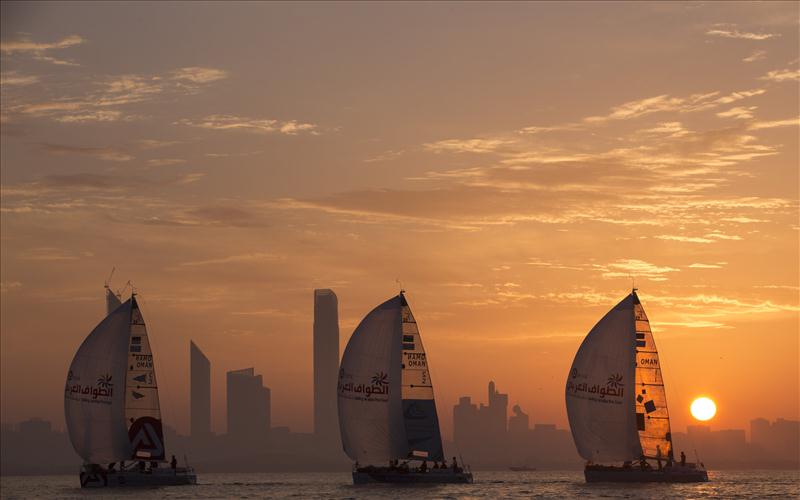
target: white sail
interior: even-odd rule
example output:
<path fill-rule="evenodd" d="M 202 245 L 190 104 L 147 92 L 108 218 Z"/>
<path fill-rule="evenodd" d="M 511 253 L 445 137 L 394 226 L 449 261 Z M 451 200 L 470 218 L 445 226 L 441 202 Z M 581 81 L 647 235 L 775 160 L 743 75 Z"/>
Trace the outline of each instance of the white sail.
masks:
<path fill-rule="evenodd" d="M 595 462 L 626 461 L 640 459 L 642 453 L 634 409 L 635 393 L 635 332 L 634 309 L 635 295 L 631 294 L 623 300 L 604 316 L 589 333 L 579 348 L 567 379 L 566 390 L 566 404 L 571 430 L 579 454 L 585 459 Z"/>
<path fill-rule="evenodd" d="M 673 455 L 669 418 L 667 407 L 666 396 L 657 350 L 647 317 L 635 293 L 633 293 L 636 336 L 635 409 L 637 425 L 642 452 L 647 458 L 667 458 Z"/>
<path fill-rule="evenodd" d="M 128 300 L 107 317 L 92 331 L 79 348 L 70 366 L 65 387 L 65 417 L 70 439 L 77 453 L 88 463 L 108 463 L 130 458 L 131 450 L 125 418 L 125 378 L 127 367 L 132 300 Z"/>
<path fill-rule="evenodd" d="M 132 448 L 133 458 L 165 459 L 158 389 L 153 358 L 145 323 L 135 298 L 131 298 L 133 305 L 131 310 L 129 356 L 128 354 L 125 405 L 125 416 L 128 427 L 128 433 Z"/>
<path fill-rule="evenodd" d="M 402 400 L 404 421 L 410 456 L 439 462 L 444 460 L 438 417 L 435 404 L 433 386 L 428 367 L 428 362 L 417 324 L 404 297 L 401 293 L 402 315 Z"/>
<path fill-rule="evenodd" d="M 116 308 L 90 333 L 78 350 L 70 366 L 65 389 L 65 416 L 70 439 L 77 453 L 88 463 L 106 463 L 139 458 L 164 459 L 164 448 L 157 387 L 152 355 L 145 325 L 135 297 Z"/>
<path fill-rule="evenodd" d="M 350 338 L 341 361 L 337 391 L 340 429 L 344 451 L 352 460 L 374 464 L 385 463 L 393 459 L 407 456 L 409 452 L 402 409 L 400 384 L 401 380 L 402 308 L 401 297 L 397 296 L 376 307 L 363 319 Z"/>
<path fill-rule="evenodd" d="M 121 301 L 119 296 L 112 291 L 107 285 L 106 288 L 106 315 L 110 314 L 117 308 L 122 305 Z"/>

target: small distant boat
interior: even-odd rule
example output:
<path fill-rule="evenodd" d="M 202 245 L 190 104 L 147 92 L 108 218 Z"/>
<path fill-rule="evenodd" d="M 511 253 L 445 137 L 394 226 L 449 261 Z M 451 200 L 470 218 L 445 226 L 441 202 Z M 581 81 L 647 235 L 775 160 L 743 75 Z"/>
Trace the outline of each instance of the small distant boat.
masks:
<path fill-rule="evenodd" d="M 438 468 L 434 465 L 445 461 L 428 362 L 418 327 L 402 290 L 399 295 L 388 300 L 371 311 L 361 322 L 349 340 L 341 362 L 337 392 L 340 429 L 344 451 L 355 463 L 352 475 L 354 484 L 381 482 L 392 483 L 473 483 L 472 473 L 452 463 L 450 467 Z M 410 462 L 420 462 L 420 467 L 409 466 Z"/>
<path fill-rule="evenodd" d="M 509 470 L 516 472 L 527 472 L 536 471 L 536 468 L 528 466 L 513 466 L 509 467 Z"/>
<path fill-rule="evenodd" d="M 585 470 L 586 482 L 701 482 L 709 480 L 703 463 L 686 463 L 685 458 L 675 461 L 664 385 L 658 353 L 646 314 L 634 289 L 631 293 L 603 317 L 588 334 L 577 352 L 566 382 L 566 405 L 571 431 L 579 454 L 588 461 Z"/>
<path fill-rule="evenodd" d="M 145 323 L 134 294 L 124 303 L 107 287 L 107 301 L 108 315 L 86 338 L 76 353 L 69 368 L 65 388 L 65 417 L 70 439 L 75 450 L 84 461 L 80 474 L 81 487 L 142 486 L 154 486 L 196 484 L 196 476 L 192 467 L 181 467 L 165 461 L 165 450 L 154 362 Z"/>

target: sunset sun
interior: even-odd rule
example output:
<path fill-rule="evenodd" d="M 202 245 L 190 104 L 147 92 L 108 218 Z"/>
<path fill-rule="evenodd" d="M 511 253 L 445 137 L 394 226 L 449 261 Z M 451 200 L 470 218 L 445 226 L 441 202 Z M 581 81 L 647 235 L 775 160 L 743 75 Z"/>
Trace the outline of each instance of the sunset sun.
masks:
<path fill-rule="evenodd" d="M 716 405 L 714 401 L 707 397 L 699 397 L 694 400 L 691 405 L 690 408 L 691 413 L 694 418 L 701 421 L 707 421 L 714 417 L 716 413 Z"/>

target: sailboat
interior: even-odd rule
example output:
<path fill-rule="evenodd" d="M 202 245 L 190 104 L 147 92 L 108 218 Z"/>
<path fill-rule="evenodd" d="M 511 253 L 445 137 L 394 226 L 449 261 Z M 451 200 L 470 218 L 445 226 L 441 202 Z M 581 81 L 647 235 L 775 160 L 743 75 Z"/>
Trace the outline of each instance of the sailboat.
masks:
<path fill-rule="evenodd" d="M 586 460 L 585 477 L 587 482 L 611 481 L 616 482 L 701 482 L 709 479 L 702 463 L 686 463 L 683 453 L 680 461 L 675 461 L 663 377 L 658 353 L 648 319 L 634 288 L 630 294 L 606 314 L 587 335 L 576 354 L 566 382 L 566 406 L 571 430 L 578 453 Z"/>
<path fill-rule="evenodd" d="M 398 295 L 377 306 L 360 323 L 349 340 L 341 361 L 337 391 L 340 429 L 344 451 L 355 463 L 353 470 L 353 484 L 381 482 L 396 483 L 472 483 L 472 473 L 458 466 L 455 456 L 450 466 L 446 466 L 428 362 L 418 327 L 403 291 Z"/>
<path fill-rule="evenodd" d="M 64 398 L 66 423 L 73 448 L 84 461 L 80 473 L 81 487 L 178 485 L 196 483 L 196 476 L 192 467 L 178 467 L 174 457 L 167 464 L 165 452 L 157 384 L 152 352 L 144 320 L 134 292 L 131 298 L 115 307 L 86 338 L 74 356 L 67 375 Z M 112 309 L 111 295 L 117 298 L 109 289 L 107 295 L 107 308 Z"/>

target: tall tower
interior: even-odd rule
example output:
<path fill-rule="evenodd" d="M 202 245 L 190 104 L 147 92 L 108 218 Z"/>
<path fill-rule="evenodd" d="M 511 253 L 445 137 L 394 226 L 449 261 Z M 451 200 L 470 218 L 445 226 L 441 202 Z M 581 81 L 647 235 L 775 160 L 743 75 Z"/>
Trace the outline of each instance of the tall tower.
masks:
<path fill-rule="evenodd" d="M 314 378 L 314 431 L 317 438 L 324 442 L 335 443 L 338 439 L 337 383 L 338 377 L 339 349 L 338 301 L 334 291 L 327 289 L 316 289 L 314 293 L 313 354 Z"/>
<path fill-rule="evenodd" d="M 271 396 L 270 389 L 263 386 L 263 379 L 261 375 L 255 375 L 254 368 L 228 371 L 226 375 L 227 399 L 227 437 L 239 440 L 251 440 L 264 436 L 269 432 L 271 425 Z"/>
<path fill-rule="evenodd" d="M 211 432 L 211 409 L 210 386 L 211 382 L 210 373 L 210 363 L 208 359 L 193 341 L 190 341 L 190 432 L 192 437 L 207 437 Z"/>

